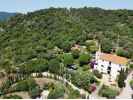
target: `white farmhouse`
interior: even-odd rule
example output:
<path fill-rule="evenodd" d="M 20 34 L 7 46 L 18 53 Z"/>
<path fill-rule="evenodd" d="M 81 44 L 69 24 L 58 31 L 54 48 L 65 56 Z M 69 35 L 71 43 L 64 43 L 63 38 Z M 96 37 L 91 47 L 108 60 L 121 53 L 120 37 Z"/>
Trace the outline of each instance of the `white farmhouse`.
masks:
<path fill-rule="evenodd" d="M 96 60 L 94 67 L 94 69 L 96 69 L 101 72 L 109 75 L 111 80 L 115 80 L 117 76 L 118 75 L 120 70 L 123 68 L 125 69 L 128 62 L 128 59 L 126 58 L 111 54 L 103 53 L 99 51 L 97 53 L 96 51 L 96 56 L 95 60 Z"/>

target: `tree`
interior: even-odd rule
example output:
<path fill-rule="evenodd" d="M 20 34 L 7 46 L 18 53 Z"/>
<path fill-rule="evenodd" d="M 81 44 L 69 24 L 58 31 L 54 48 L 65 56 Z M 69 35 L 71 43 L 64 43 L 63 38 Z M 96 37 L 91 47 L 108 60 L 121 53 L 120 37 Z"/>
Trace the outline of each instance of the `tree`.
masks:
<path fill-rule="evenodd" d="M 133 80 L 130 81 L 130 86 L 132 89 L 133 91 Z"/>
<path fill-rule="evenodd" d="M 67 66 L 72 65 L 74 61 L 72 54 L 68 53 L 64 53 L 63 56 L 63 63 Z"/>
<path fill-rule="evenodd" d="M 119 48 L 116 53 L 117 53 L 118 56 L 126 57 L 129 58 L 129 54 L 128 51 L 125 50 L 121 48 Z"/>
<path fill-rule="evenodd" d="M 102 72 L 101 74 L 98 70 L 94 70 L 93 72 L 96 77 L 101 79 L 102 77 Z"/>
<path fill-rule="evenodd" d="M 82 53 L 79 58 L 80 65 L 83 65 L 89 63 L 90 57 L 90 55 L 88 54 Z"/>
<path fill-rule="evenodd" d="M 32 99 L 37 99 L 35 98 L 40 97 L 42 91 L 41 90 L 39 87 L 36 87 L 32 89 L 29 91 L 29 94 Z"/>
<path fill-rule="evenodd" d="M 97 43 L 95 40 L 87 40 L 86 43 L 87 49 L 91 52 L 93 53 L 97 51 L 98 50 Z"/>
<path fill-rule="evenodd" d="M 58 99 L 59 97 L 63 97 L 64 95 L 64 91 L 65 93 L 64 87 L 60 84 L 61 85 L 57 84 L 59 85 L 56 84 L 52 90 L 51 88 L 49 95 L 48 94 L 48 99 Z"/>
<path fill-rule="evenodd" d="M 70 51 L 72 52 L 72 54 L 75 59 L 79 57 L 80 51 L 79 49 L 74 49 Z"/>
<path fill-rule="evenodd" d="M 125 87 L 125 82 L 124 82 L 126 77 L 125 74 L 124 68 L 123 70 L 122 68 L 118 76 L 118 80 L 117 80 L 119 88 L 121 88 Z"/>
<path fill-rule="evenodd" d="M 48 68 L 51 73 L 61 74 L 60 73 L 60 68 L 61 70 L 60 61 L 56 58 L 52 59 L 51 59 L 48 64 L 49 67 Z"/>
<path fill-rule="evenodd" d="M 104 84 L 99 92 L 99 96 L 100 95 L 103 97 L 107 97 L 109 99 L 113 99 L 117 96 L 118 92 L 117 90 L 105 85 Z"/>

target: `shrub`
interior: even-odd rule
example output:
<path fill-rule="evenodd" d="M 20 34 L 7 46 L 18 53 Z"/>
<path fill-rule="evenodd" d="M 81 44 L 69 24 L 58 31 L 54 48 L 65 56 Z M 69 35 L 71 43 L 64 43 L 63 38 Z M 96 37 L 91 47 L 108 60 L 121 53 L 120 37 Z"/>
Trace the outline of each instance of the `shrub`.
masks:
<path fill-rule="evenodd" d="M 130 66 L 130 69 L 133 69 L 133 64 L 128 65 Z"/>
<path fill-rule="evenodd" d="M 7 96 L 4 96 L 3 99 L 23 99 L 23 98 L 17 95 L 11 95 Z"/>
<path fill-rule="evenodd" d="M 73 51 L 72 49 L 72 54 L 75 59 L 79 57 L 80 50 L 76 49 L 74 49 Z"/>
<path fill-rule="evenodd" d="M 27 91 L 31 90 L 31 89 L 36 87 L 37 85 L 35 81 L 36 80 L 30 79 L 26 79 L 28 80 L 24 80 L 17 83 L 14 88 L 14 91 Z"/>
<path fill-rule="evenodd" d="M 120 56 L 126 57 L 129 58 L 129 52 L 121 48 L 117 50 L 117 55 Z"/>
<path fill-rule="evenodd" d="M 102 78 L 102 74 L 97 70 L 94 70 L 93 72 L 96 77 L 101 79 Z"/>
<path fill-rule="evenodd" d="M 54 88 L 51 89 L 49 95 L 48 94 L 48 99 L 56 99 L 60 97 L 63 97 L 64 95 L 64 87 L 62 85 L 58 84 L 59 85 L 55 85 Z"/>
<path fill-rule="evenodd" d="M 119 88 L 121 88 L 125 87 L 125 83 L 126 75 L 127 75 L 124 69 L 121 69 L 120 74 L 118 76 L 118 80 L 117 81 Z"/>
<path fill-rule="evenodd" d="M 88 71 L 90 68 L 90 66 L 88 65 L 84 65 L 83 67 L 83 71 Z"/>
<path fill-rule="evenodd" d="M 88 91 L 89 91 L 89 88 L 91 84 L 96 83 L 97 83 L 97 81 L 91 72 L 90 73 L 81 71 L 82 72 L 79 72 L 72 74 L 72 78 L 71 76 L 72 80 L 71 78 L 73 84 L 75 84 L 75 85 Z"/>
<path fill-rule="evenodd" d="M 41 90 L 39 87 L 34 87 L 36 88 L 31 89 L 29 92 L 30 97 L 33 99 L 38 98 L 36 97 L 40 97 L 42 91 Z"/>
<path fill-rule="evenodd" d="M 133 80 L 131 80 L 130 82 L 130 86 L 133 90 Z"/>
<path fill-rule="evenodd" d="M 49 84 L 47 83 L 43 85 L 43 89 L 46 90 L 50 89 L 49 88 Z"/>
<path fill-rule="evenodd" d="M 118 91 L 112 88 L 111 88 L 108 86 L 103 85 L 100 91 L 99 90 L 99 95 L 103 97 L 107 97 L 108 99 L 112 99 L 116 97 L 118 95 Z"/>
<path fill-rule="evenodd" d="M 88 63 L 90 59 L 90 55 L 88 54 L 81 54 L 79 58 L 79 61 L 81 66 Z"/>
<path fill-rule="evenodd" d="M 80 98 L 80 94 L 78 90 L 75 90 L 71 89 L 69 94 L 69 98 L 72 99 L 76 99 Z"/>
<path fill-rule="evenodd" d="M 68 53 L 66 53 L 64 54 L 63 55 L 64 64 L 67 65 L 65 66 L 72 65 L 74 61 L 72 54 Z"/>

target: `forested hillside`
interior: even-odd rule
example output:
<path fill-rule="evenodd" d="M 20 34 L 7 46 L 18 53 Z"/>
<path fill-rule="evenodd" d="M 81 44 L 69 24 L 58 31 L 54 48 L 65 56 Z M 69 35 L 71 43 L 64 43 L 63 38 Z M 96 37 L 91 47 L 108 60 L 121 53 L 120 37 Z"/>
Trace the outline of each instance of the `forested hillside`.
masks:
<path fill-rule="evenodd" d="M 41 63 L 46 65 L 48 61 L 56 56 L 56 52 L 52 49 L 56 46 L 66 52 L 70 51 L 71 47 L 75 44 L 77 44 L 84 45 L 86 40 L 90 40 L 94 39 L 98 40 L 102 47 L 102 51 L 105 52 L 112 52 L 113 49 L 114 51 L 118 45 L 121 50 L 120 51 L 124 53 L 123 55 L 129 58 L 133 58 L 133 11 L 129 10 L 105 10 L 98 8 L 88 8 L 84 7 L 86 8 L 81 8 L 77 9 L 73 8 L 69 9 L 61 8 L 53 8 L 41 10 L 33 12 L 26 14 L 17 14 L 14 18 L 13 16 L 10 20 L 0 24 L 0 63 L 1 67 L 9 69 L 8 68 L 8 66 L 19 66 L 25 64 L 29 64 L 25 66 L 29 66 L 31 65 L 32 67 L 37 65 L 37 63 Z M 117 44 L 119 41 L 119 45 Z"/>

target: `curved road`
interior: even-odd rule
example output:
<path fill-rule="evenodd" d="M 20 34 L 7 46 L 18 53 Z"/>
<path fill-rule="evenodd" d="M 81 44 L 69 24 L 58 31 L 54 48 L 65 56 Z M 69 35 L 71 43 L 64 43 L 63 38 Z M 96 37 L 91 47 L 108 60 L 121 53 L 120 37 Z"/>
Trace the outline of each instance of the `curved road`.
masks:
<path fill-rule="evenodd" d="M 62 77 L 58 75 L 56 75 L 56 78 L 57 76 L 59 80 L 64 82 L 65 83 L 69 84 L 74 90 L 78 90 L 80 93 L 81 94 L 85 94 L 86 95 L 86 99 L 89 95 L 89 93 L 83 89 L 81 89 L 77 87 L 70 82 L 66 79 L 65 79 Z M 42 73 L 43 77 L 50 77 L 54 78 L 55 76 L 54 74 L 48 72 L 44 72 Z M 37 76 L 37 73 L 33 73 L 32 76 L 35 77 Z"/>

